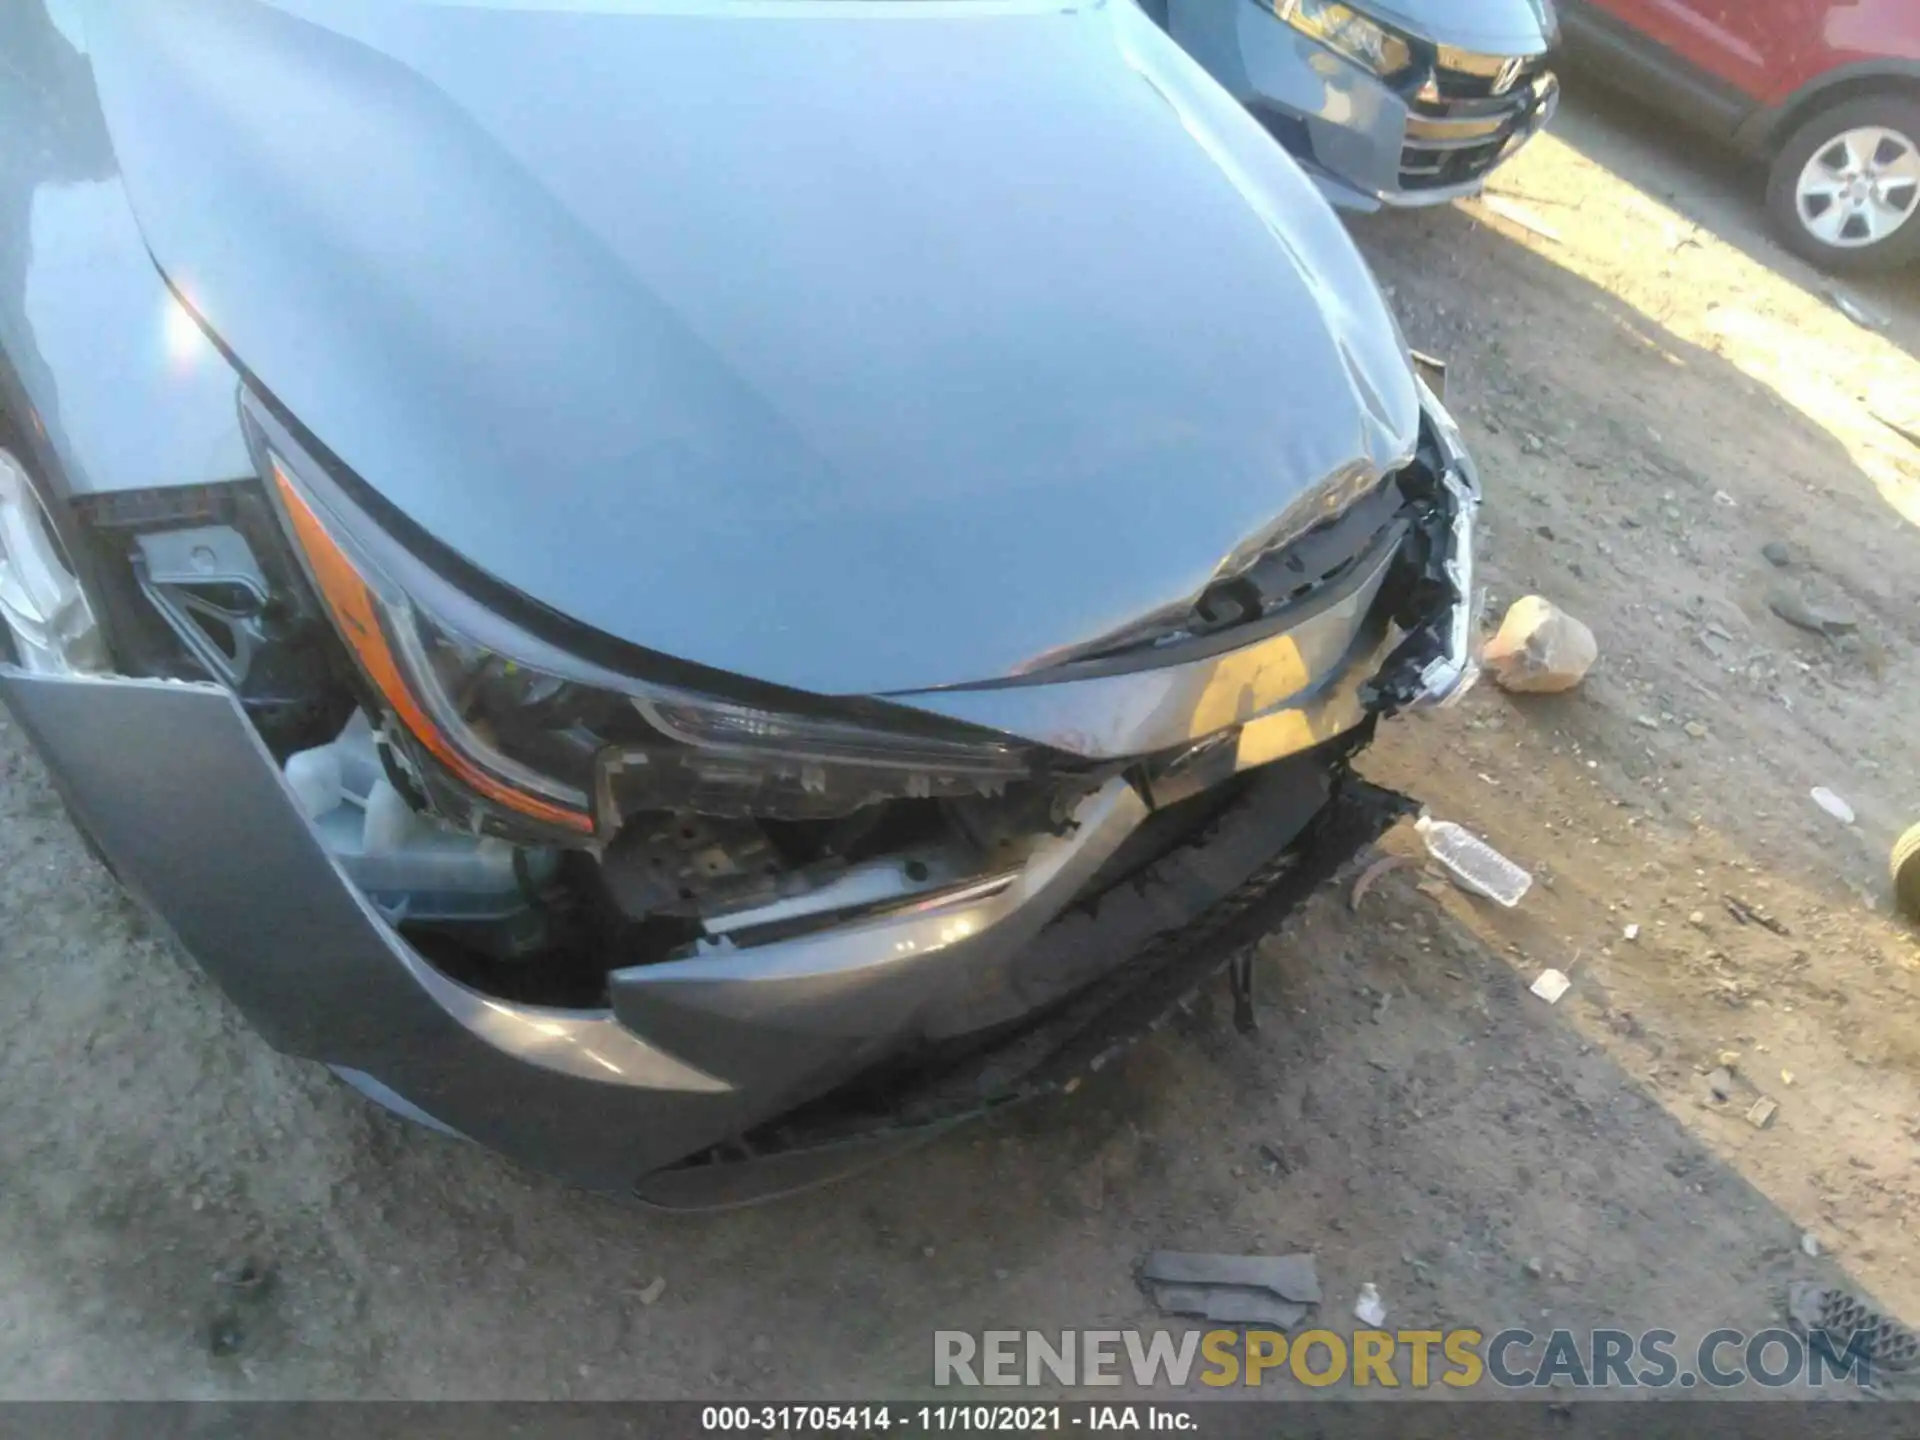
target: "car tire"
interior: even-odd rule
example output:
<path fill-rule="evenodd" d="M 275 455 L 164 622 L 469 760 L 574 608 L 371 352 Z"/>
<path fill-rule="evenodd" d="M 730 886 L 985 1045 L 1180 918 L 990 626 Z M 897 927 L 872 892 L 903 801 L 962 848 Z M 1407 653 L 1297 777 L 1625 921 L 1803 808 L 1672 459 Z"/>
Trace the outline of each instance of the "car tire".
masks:
<path fill-rule="evenodd" d="M 1920 920 L 1920 825 L 1915 825 L 1907 830 L 1894 845 L 1890 859 L 1890 872 L 1897 910 L 1909 919 Z"/>
<path fill-rule="evenodd" d="M 1767 201 L 1771 219 L 1785 246 L 1822 268 L 1836 273 L 1886 270 L 1920 259 L 1920 97 L 1888 92 L 1843 102 L 1819 111 L 1798 125 L 1780 146 L 1771 165 Z M 1849 194 L 1843 189 L 1863 158 L 1875 164 L 1882 175 L 1878 185 Z M 1838 192 L 1821 204 L 1821 186 Z M 1893 184 L 1887 184 L 1889 167 L 1896 167 Z M 1873 155 L 1863 155 L 1862 146 L 1873 145 Z M 1884 225 L 1884 233 L 1876 238 L 1871 232 Z"/>

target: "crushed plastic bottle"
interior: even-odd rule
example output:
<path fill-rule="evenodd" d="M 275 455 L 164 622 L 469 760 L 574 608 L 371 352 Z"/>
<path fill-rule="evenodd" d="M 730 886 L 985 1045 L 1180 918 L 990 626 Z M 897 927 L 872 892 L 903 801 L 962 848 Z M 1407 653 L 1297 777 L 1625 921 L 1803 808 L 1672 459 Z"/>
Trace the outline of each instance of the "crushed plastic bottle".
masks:
<path fill-rule="evenodd" d="M 1355 1316 L 1366 1326 L 1378 1328 L 1386 1320 L 1387 1310 L 1375 1284 L 1368 1282 L 1361 1285 L 1354 1309 Z"/>
<path fill-rule="evenodd" d="M 1437 821 L 1424 814 L 1415 822 L 1429 852 L 1452 876 L 1462 888 L 1490 899 L 1507 908 L 1515 907 L 1531 887 L 1532 876 L 1462 826 L 1450 821 Z"/>

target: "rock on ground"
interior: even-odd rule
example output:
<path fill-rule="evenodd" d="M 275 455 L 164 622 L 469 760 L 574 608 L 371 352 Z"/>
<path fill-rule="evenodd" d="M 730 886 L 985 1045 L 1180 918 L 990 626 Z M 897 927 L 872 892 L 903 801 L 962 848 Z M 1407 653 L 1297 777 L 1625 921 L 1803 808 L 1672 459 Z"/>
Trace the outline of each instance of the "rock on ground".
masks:
<path fill-rule="evenodd" d="M 1528 595 L 1511 605 L 1496 636 L 1486 644 L 1482 657 L 1484 666 L 1503 689 L 1518 692 L 1554 693 L 1572 689 L 1581 682 L 1599 654 L 1596 638 L 1585 624 L 1538 595 Z"/>

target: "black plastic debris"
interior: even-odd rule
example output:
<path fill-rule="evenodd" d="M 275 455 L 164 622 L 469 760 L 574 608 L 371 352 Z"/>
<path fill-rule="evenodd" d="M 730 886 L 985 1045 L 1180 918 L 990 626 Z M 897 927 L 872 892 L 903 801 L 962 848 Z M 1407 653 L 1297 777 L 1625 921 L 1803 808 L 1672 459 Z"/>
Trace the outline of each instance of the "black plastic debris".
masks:
<path fill-rule="evenodd" d="M 207 1325 L 206 1342 L 208 1353 L 215 1358 L 226 1358 L 236 1355 L 244 1346 L 245 1332 L 238 1315 L 230 1311 L 221 1311 L 210 1318 Z"/>
<path fill-rule="evenodd" d="M 1863 1298 L 1851 1292 L 1804 1281 L 1790 1286 L 1787 1309 L 1789 1321 L 1798 1332 L 1810 1338 L 1815 1332 L 1825 1332 L 1835 1356 L 1845 1356 L 1850 1345 L 1858 1343 L 1872 1367 L 1892 1371 L 1911 1370 L 1920 1360 L 1920 1341 L 1911 1330 L 1870 1307 Z"/>

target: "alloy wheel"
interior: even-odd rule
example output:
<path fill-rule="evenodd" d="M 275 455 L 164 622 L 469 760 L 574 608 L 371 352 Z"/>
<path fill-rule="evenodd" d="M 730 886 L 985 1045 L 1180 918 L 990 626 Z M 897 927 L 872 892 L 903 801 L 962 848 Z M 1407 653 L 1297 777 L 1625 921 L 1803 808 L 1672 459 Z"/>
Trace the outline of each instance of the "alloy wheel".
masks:
<path fill-rule="evenodd" d="M 1824 244 L 1848 250 L 1879 244 L 1911 221 L 1920 205 L 1920 148 L 1911 137 L 1889 127 L 1869 125 L 1848 129 L 1814 152 L 1801 171 L 1795 190 L 1796 211 L 1804 228 Z"/>

